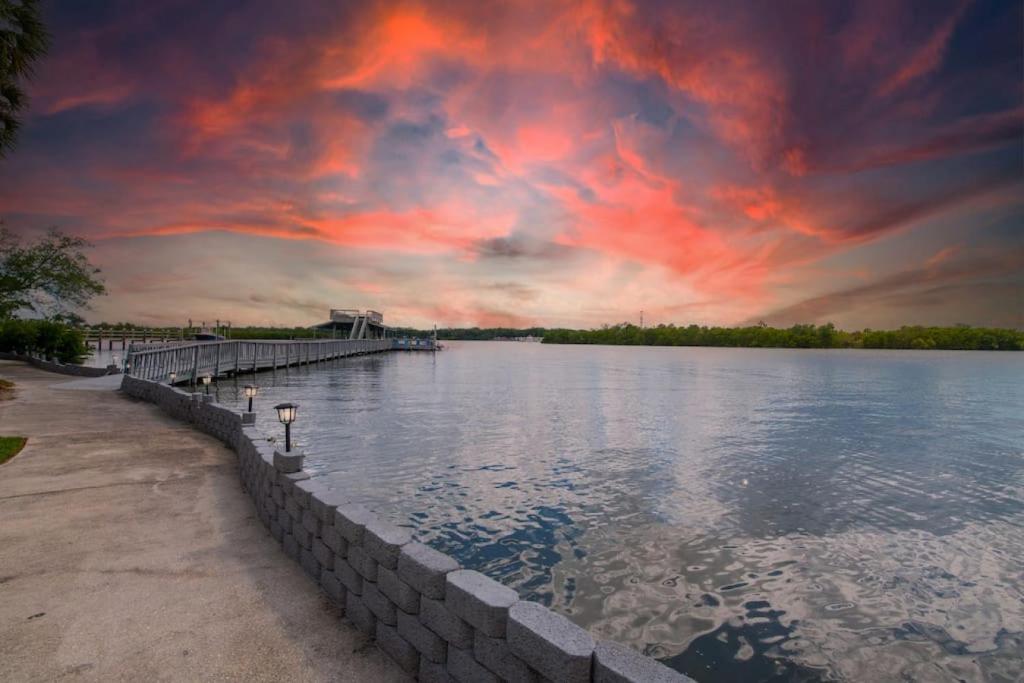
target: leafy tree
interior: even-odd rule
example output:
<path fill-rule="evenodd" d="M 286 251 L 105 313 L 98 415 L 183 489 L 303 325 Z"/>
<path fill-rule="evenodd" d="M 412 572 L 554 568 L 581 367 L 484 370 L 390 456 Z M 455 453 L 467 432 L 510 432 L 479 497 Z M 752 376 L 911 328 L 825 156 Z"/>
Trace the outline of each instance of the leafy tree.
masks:
<path fill-rule="evenodd" d="M 65 234 L 53 228 L 36 243 L 24 247 L 16 234 L 0 226 L 0 319 L 12 317 L 18 310 L 28 310 L 45 317 L 66 313 L 69 308 L 84 307 L 92 297 L 105 294 L 105 288 L 98 276 L 99 270 L 90 264 L 82 250 L 90 245 L 82 238 Z"/>
<path fill-rule="evenodd" d="M 31 76 L 33 63 L 46 52 L 49 42 L 49 36 L 40 18 L 39 3 L 35 0 L 0 0 L 0 158 L 4 157 L 13 147 L 22 114 L 27 105 L 27 98 L 19 83 L 23 79 Z"/>

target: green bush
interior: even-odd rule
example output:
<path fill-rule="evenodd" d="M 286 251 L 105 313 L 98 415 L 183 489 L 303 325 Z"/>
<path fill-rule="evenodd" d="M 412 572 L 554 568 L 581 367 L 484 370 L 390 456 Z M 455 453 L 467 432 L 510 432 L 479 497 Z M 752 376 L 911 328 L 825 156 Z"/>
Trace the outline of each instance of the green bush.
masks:
<path fill-rule="evenodd" d="M 0 322 L 0 351 L 37 355 L 49 359 L 55 359 L 65 363 L 79 363 L 87 356 L 88 352 L 83 334 L 77 329 L 55 322 L 43 320 L 29 320 L 9 319 Z"/>

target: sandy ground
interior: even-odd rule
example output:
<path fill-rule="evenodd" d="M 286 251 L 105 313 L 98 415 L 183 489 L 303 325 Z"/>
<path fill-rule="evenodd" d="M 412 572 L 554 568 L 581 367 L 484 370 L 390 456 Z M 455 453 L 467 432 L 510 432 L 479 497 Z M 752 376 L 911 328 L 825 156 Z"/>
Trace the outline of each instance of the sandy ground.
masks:
<path fill-rule="evenodd" d="M 0 468 L 0 681 L 49 681 L 57 679 L 179 681 L 212 680 L 281 681 L 408 681 L 399 669 L 346 623 L 311 581 L 281 551 L 257 518 L 238 481 L 234 454 L 219 443 L 163 415 L 155 407 L 129 399 L 112 389 L 116 380 L 70 380 L 17 363 L 0 361 L 0 376 L 17 383 L 14 399 L 0 402 L 0 434 L 30 437 L 23 452 Z"/>

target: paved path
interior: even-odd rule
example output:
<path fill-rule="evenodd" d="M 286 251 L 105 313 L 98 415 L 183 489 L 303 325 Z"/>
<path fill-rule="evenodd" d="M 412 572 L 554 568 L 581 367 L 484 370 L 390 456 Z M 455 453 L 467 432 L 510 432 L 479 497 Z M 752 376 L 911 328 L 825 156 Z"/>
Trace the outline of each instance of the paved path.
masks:
<path fill-rule="evenodd" d="M 233 453 L 214 440 L 161 414 L 155 407 L 126 398 L 103 383 L 69 380 L 16 363 L 0 361 L 0 376 L 17 382 L 14 400 L 0 401 L 0 434 L 29 436 L 28 446 L 0 469 L 0 681 L 70 680 L 133 680 L 358 681 L 362 683 L 406 680 L 398 668 L 348 626 L 296 564 L 287 558 L 262 526 L 239 484 Z"/>

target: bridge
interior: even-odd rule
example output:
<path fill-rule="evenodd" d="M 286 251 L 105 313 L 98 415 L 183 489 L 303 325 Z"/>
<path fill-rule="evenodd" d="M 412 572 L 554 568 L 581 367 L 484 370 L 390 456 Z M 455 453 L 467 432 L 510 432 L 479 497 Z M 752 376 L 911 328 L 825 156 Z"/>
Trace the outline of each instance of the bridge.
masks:
<path fill-rule="evenodd" d="M 215 378 L 291 366 L 315 364 L 343 357 L 388 351 L 397 348 L 394 339 L 294 340 L 246 340 L 200 341 L 151 345 L 134 343 L 128 351 L 125 370 L 126 374 L 144 379 L 163 382 L 170 381 L 170 373 L 176 373 L 174 383 L 194 383 L 205 375 Z"/>

